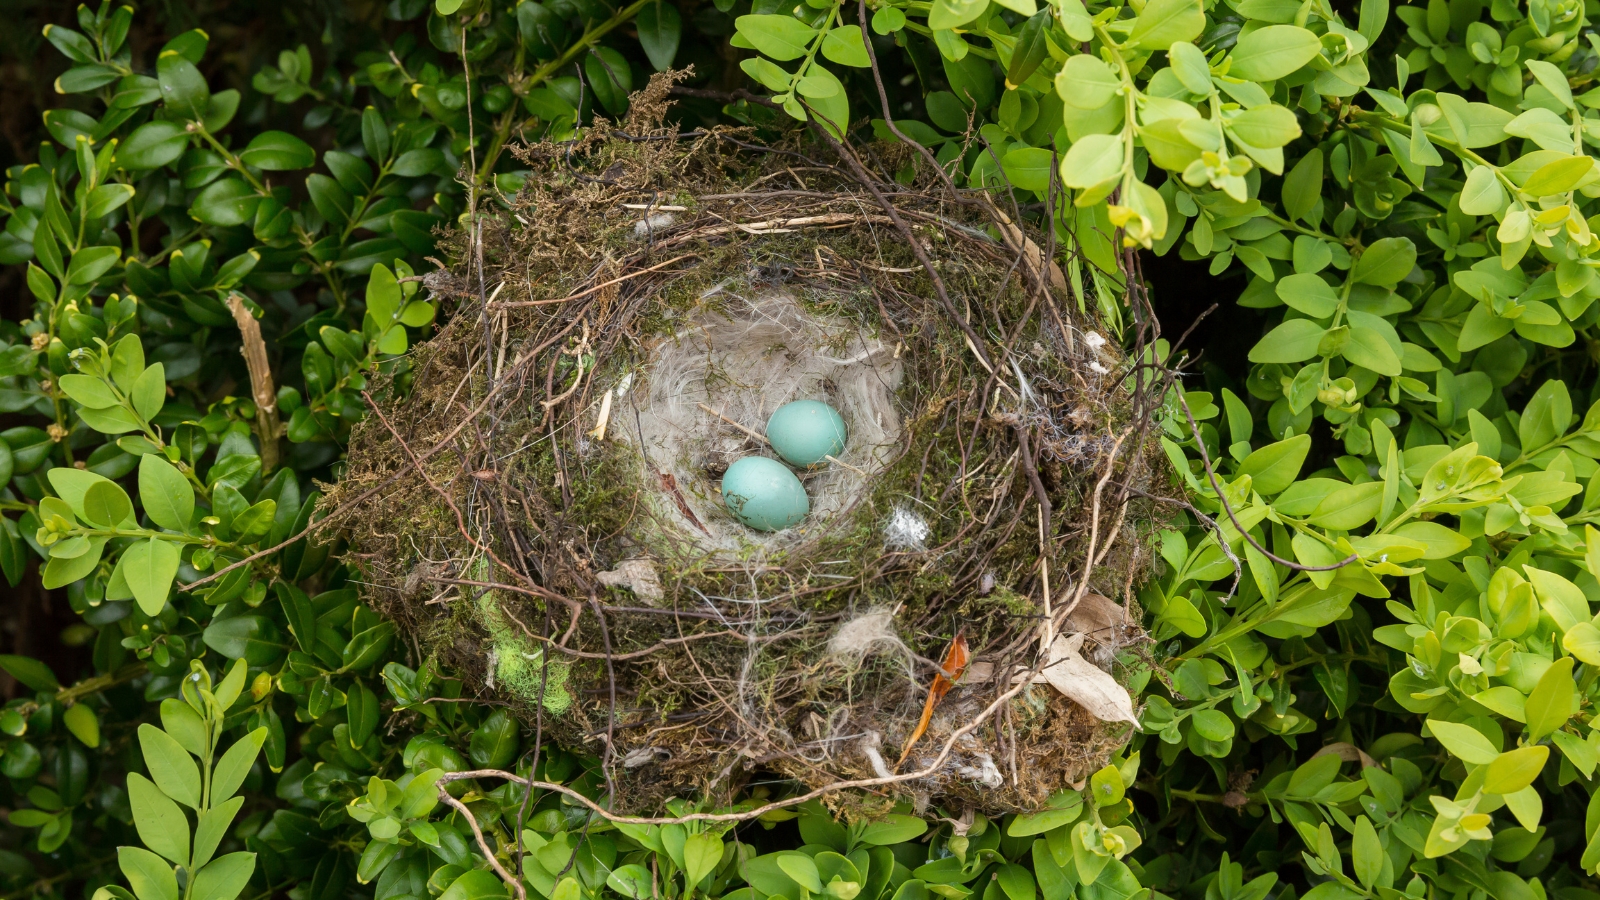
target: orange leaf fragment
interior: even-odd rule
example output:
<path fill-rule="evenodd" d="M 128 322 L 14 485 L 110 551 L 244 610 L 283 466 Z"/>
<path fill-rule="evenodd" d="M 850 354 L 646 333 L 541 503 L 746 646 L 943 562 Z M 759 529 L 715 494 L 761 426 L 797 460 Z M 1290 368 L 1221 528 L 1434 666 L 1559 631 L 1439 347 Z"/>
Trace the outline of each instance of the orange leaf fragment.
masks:
<path fill-rule="evenodd" d="M 902 754 L 896 765 L 896 771 L 904 763 L 912 748 L 928 728 L 933 710 L 964 673 L 969 661 L 969 651 L 963 629 L 953 639 L 941 661 L 941 672 L 934 677 L 918 724 L 905 744 Z"/>

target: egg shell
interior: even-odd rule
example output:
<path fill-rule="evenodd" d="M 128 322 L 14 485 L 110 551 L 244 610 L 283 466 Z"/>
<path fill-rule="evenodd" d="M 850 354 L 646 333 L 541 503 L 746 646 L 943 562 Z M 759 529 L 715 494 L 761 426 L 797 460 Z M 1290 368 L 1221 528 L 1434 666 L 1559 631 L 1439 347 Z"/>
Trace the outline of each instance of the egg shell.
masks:
<path fill-rule="evenodd" d="M 723 501 L 733 515 L 744 525 L 757 530 L 770 532 L 792 527 L 800 523 L 809 512 L 809 500 L 804 488 L 794 473 L 778 461 L 766 457 L 752 456 L 739 459 L 726 470 L 721 483 Z"/>
<path fill-rule="evenodd" d="M 828 404 L 813 400 L 798 400 L 783 405 L 774 412 L 767 423 L 766 435 L 776 453 L 794 466 L 808 467 L 823 461 L 828 456 L 838 457 L 844 450 L 847 431 L 842 417 Z"/>

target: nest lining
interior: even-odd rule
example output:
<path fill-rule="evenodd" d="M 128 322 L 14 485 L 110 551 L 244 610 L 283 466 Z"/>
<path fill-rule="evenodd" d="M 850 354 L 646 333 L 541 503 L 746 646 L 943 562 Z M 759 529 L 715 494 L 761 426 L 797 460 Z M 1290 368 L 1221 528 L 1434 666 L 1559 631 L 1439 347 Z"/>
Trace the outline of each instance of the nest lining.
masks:
<path fill-rule="evenodd" d="M 911 799 L 994 812 L 1037 807 L 1051 792 L 1083 779 L 1128 737 L 1043 685 L 1031 685 L 965 736 L 957 735 L 1012 685 L 1003 674 L 1032 661 L 1044 608 L 1053 608 L 1057 627 L 1087 632 L 1084 655 L 1120 678 L 1149 658 L 1129 586 L 1154 560 L 1149 543 L 1163 512 L 1137 497 L 1171 490 L 1147 424 L 1153 386 L 1093 334 L 1071 297 L 1053 292 L 979 200 L 949 197 L 929 175 L 908 187 L 885 180 L 866 193 L 860 181 L 791 149 L 758 156 L 715 133 L 684 140 L 660 123 L 662 84 L 654 81 L 625 127 L 573 146 L 522 149 L 538 172 L 507 215 L 482 227 L 483 273 L 439 273 L 428 287 L 462 302 L 439 336 L 416 351 L 410 393 L 354 432 L 348 473 L 326 503 L 364 498 L 348 537 L 373 602 L 400 622 L 422 653 L 456 669 L 488 695 L 512 698 L 542 734 L 602 758 L 617 809 L 641 809 L 668 796 L 711 790 L 727 796 L 764 771 L 815 787 L 884 774 L 911 734 L 942 652 L 959 632 L 974 650 L 971 674 L 944 699 L 900 772 L 934 765 L 948 742 L 952 752 L 934 775 L 853 795 L 862 808 Z M 798 396 L 832 401 L 851 426 L 844 461 L 810 478 L 814 513 L 800 528 L 770 536 L 742 528 L 723 512 L 712 486 L 726 461 L 761 448 L 699 407 L 701 402 L 758 431 L 775 404 Z M 872 203 L 884 196 L 936 266 L 937 279 Z M 1074 622 L 1064 608 L 1090 588 L 1125 602 L 1088 605 L 1100 619 Z M 887 172 L 915 162 L 900 146 L 872 147 Z M 410 472 L 400 443 L 443 448 Z M 455 234 L 457 257 L 471 259 L 466 235 Z M 498 306 L 477 303 L 501 281 Z M 596 436 L 609 397 L 609 429 Z M 680 206 L 670 220 L 650 208 Z"/>
<path fill-rule="evenodd" d="M 623 396 L 612 408 L 622 413 L 613 437 L 638 451 L 638 484 L 649 486 L 659 529 L 672 532 L 683 545 L 679 552 L 728 560 L 762 559 L 771 550 L 805 541 L 864 496 L 870 480 L 898 455 L 901 430 L 896 395 L 903 374 L 896 344 L 864 333 L 860 325 L 806 311 L 789 292 L 767 288 L 741 277 L 715 286 L 688 315 L 690 324 L 643 351 L 642 386 L 634 388 L 631 373 L 621 379 L 638 397 Z M 721 474 L 742 455 L 772 455 L 768 449 L 706 408 L 759 432 L 776 407 L 797 399 L 823 400 L 833 406 L 845 420 L 848 435 L 841 465 L 825 465 L 800 474 L 811 501 L 811 513 L 800 527 L 767 534 L 741 525 L 727 511 L 716 486 Z"/>

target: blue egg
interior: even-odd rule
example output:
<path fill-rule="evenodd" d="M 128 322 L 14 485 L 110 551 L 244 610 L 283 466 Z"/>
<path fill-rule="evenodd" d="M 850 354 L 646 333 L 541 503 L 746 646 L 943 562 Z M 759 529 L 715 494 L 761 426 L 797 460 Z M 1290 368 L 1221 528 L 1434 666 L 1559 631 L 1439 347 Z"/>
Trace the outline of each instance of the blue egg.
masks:
<path fill-rule="evenodd" d="M 745 525 L 756 530 L 771 532 L 793 527 L 801 522 L 809 512 L 809 500 L 803 486 L 793 472 L 777 461 L 764 457 L 752 456 L 739 459 L 726 470 L 721 483 L 723 501 L 734 516 Z"/>
<path fill-rule="evenodd" d="M 838 457 L 844 450 L 846 438 L 846 426 L 841 416 L 828 404 L 813 400 L 798 400 L 786 404 L 774 411 L 767 424 L 766 435 L 776 453 L 794 466 L 808 467 L 823 461 L 826 456 Z"/>

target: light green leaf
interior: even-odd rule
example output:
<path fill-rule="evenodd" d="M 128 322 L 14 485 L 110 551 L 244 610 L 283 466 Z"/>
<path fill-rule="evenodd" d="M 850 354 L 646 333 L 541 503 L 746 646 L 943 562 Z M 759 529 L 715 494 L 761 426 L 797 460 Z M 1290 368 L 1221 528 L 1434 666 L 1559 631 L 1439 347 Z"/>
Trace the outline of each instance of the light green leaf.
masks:
<path fill-rule="evenodd" d="M 1549 613 L 1563 631 L 1591 618 L 1588 601 L 1580 588 L 1562 576 L 1530 566 L 1524 566 L 1524 570 L 1544 610 Z"/>
<path fill-rule="evenodd" d="M 1527 730 L 1530 741 L 1537 741 L 1562 727 L 1577 710 L 1577 689 L 1572 675 L 1573 661 L 1571 657 L 1564 657 L 1557 660 L 1547 668 L 1528 697 L 1526 707 Z"/>
<path fill-rule="evenodd" d="M 255 868 L 255 853 L 235 852 L 217 858 L 195 873 L 193 886 L 188 895 L 189 900 L 233 900 L 242 892 Z"/>
<path fill-rule="evenodd" d="M 260 727 L 247 734 L 233 744 L 216 764 L 212 780 L 211 804 L 215 804 L 232 797 L 249 773 L 257 754 L 267 737 L 269 731 L 264 727 Z M 236 669 L 243 669 L 241 660 L 234 665 Z"/>
<path fill-rule="evenodd" d="M 1253 346 L 1248 357 L 1252 363 L 1291 363 L 1304 361 L 1317 355 L 1319 345 L 1325 332 L 1324 328 L 1315 322 L 1304 319 L 1291 319 L 1280 324 Z"/>
<path fill-rule="evenodd" d="M 1409 274 L 1415 265 L 1417 254 L 1415 246 L 1409 238 L 1386 237 L 1376 241 L 1366 249 L 1351 270 L 1351 280 L 1360 283 L 1388 286 L 1397 283 Z"/>
<path fill-rule="evenodd" d="M 189 807 L 198 809 L 201 798 L 200 773 L 193 757 L 166 732 L 147 723 L 139 726 L 138 733 L 144 760 L 156 785 L 169 797 Z"/>
<path fill-rule="evenodd" d="M 684 845 L 683 852 L 687 886 L 697 885 L 714 870 L 721 860 L 723 852 L 723 842 L 717 835 L 705 833 L 688 835 Z"/>
<path fill-rule="evenodd" d="M 1251 476 L 1254 490 L 1269 497 L 1283 491 L 1295 482 L 1311 447 L 1311 437 L 1307 434 L 1302 434 L 1253 450 L 1239 466 L 1238 474 Z"/>
<path fill-rule="evenodd" d="M 1488 765 L 1483 786 L 1487 792 L 1500 794 L 1510 794 L 1530 785 L 1542 770 L 1549 755 L 1549 747 L 1542 745 L 1534 745 L 1517 748 L 1501 754 Z"/>
<path fill-rule="evenodd" d="M 1138 14 L 1128 41 L 1130 45 L 1150 50 L 1166 51 L 1172 43 L 1180 41 L 1191 41 L 1204 30 L 1205 18 L 1200 0 L 1150 0 Z"/>
<path fill-rule="evenodd" d="M 1500 754 L 1496 747 L 1479 731 L 1468 725 L 1429 718 L 1427 724 L 1436 739 L 1453 755 L 1470 765 L 1485 765 L 1495 760 Z"/>
<path fill-rule="evenodd" d="M 136 828 L 146 846 L 178 865 L 187 866 L 190 852 L 190 839 L 189 824 L 182 810 L 150 781 L 138 773 L 130 773 L 127 777 L 128 797 Z"/>
<path fill-rule="evenodd" d="M 1458 203 L 1462 211 L 1469 215 L 1479 216 L 1492 215 L 1499 212 L 1505 206 L 1506 198 L 1504 190 L 1493 168 L 1489 166 L 1477 166 L 1468 176 L 1459 198 Z"/>
<path fill-rule="evenodd" d="M 181 553 L 176 544 L 169 540 L 152 537 L 129 546 L 124 553 L 120 568 L 127 583 L 142 611 L 151 616 L 157 615 L 166 604 L 170 589 L 179 567 Z"/>
<path fill-rule="evenodd" d="M 1064 185 L 1077 189 L 1087 189 L 1112 181 L 1122 174 L 1125 161 L 1125 146 L 1120 135 L 1087 135 L 1073 144 L 1061 162 L 1060 172 Z"/>
<path fill-rule="evenodd" d="M 138 900 L 178 900 L 179 895 L 174 868 L 154 853 L 139 847 L 122 846 L 117 848 L 119 866 Z"/>
<path fill-rule="evenodd" d="M 139 491 L 146 515 L 158 526 L 174 531 L 182 532 L 188 529 L 194 508 L 194 491 L 190 484 L 178 470 L 157 454 L 147 453 L 140 457 L 139 474 Z"/>
<path fill-rule="evenodd" d="M 212 857 L 246 798 L 241 796 L 213 806 L 199 815 L 195 830 L 192 865 L 196 867 L 204 866 Z"/>
<path fill-rule="evenodd" d="M 1295 72 L 1319 54 L 1322 45 L 1316 34 L 1307 29 L 1294 25 L 1273 25 L 1250 32 L 1239 39 L 1230 56 L 1232 64 L 1228 71 L 1231 76 L 1257 82 L 1274 81 Z"/>
<path fill-rule="evenodd" d="M 806 55 L 810 43 L 816 35 L 816 30 L 788 15 L 745 15 L 737 18 L 735 23 L 738 34 L 763 54 L 780 61 L 794 60 Z"/>

